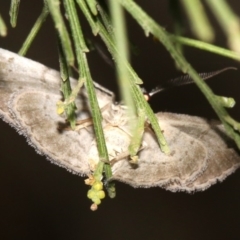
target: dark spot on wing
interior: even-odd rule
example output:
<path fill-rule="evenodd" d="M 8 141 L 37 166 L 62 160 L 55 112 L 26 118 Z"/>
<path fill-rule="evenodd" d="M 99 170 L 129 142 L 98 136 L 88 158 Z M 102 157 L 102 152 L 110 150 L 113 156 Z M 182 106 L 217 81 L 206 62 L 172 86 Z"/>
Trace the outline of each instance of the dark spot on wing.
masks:
<path fill-rule="evenodd" d="M 174 149 L 170 154 L 170 156 L 174 156 L 176 152 L 175 151 Z"/>

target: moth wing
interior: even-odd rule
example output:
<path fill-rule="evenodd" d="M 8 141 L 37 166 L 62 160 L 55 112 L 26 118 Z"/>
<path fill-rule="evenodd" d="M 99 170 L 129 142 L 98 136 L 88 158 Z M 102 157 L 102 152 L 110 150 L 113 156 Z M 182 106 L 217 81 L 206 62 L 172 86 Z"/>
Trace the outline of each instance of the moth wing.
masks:
<path fill-rule="evenodd" d="M 15 127 L 15 122 L 10 113 L 8 103 L 13 93 L 23 90 L 31 89 L 37 90 L 51 94 L 60 94 L 61 78 L 59 72 L 49 68 L 39 63 L 23 57 L 9 51 L 0 48 L 0 103 L 0 117 L 5 121 L 14 127 Z M 104 88 L 100 84 L 94 83 L 98 100 L 99 100 L 100 108 L 112 102 L 112 92 Z M 71 84 L 73 88 L 76 85 L 77 81 L 71 78 Z M 81 93 L 86 96 L 85 88 Z"/>
<path fill-rule="evenodd" d="M 161 152 L 155 137 L 151 130 L 147 129 L 142 140 L 148 145 L 139 154 L 139 163 L 137 167 L 132 167 L 127 160 L 118 161 L 113 167 L 113 178 L 127 183 L 136 187 L 143 187 L 160 186 L 172 191 L 187 191 L 204 190 L 217 181 L 221 181 L 239 167 L 240 158 L 232 147 L 228 145 L 229 139 L 226 135 L 222 126 L 212 125 L 205 120 L 197 117 L 167 113 L 158 113 L 157 117 L 171 150 L 171 155 L 166 155 Z M 94 138 L 91 130 L 82 129 L 79 133 L 72 131 L 61 131 L 61 126 L 65 125 L 65 120 L 56 114 L 56 102 L 61 99 L 60 88 L 61 79 L 59 73 L 43 65 L 17 55 L 6 50 L 0 49 L 0 117 L 14 127 L 28 138 L 29 143 L 41 154 L 45 155 L 56 164 L 62 166 L 75 173 L 82 174 L 87 174 L 90 170 L 88 161 L 89 157 L 89 149 L 92 149 Z M 117 127 L 106 129 L 107 143 L 112 149 L 111 153 L 127 151 L 127 147 L 130 139 L 122 129 Z M 100 108 L 112 103 L 112 93 L 95 83 L 96 91 Z M 78 117 L 83 114 L 81 110 L 83 106 L 82 97 L 77 97 Z M 73 87 L 76 81 L 71 80 Z M 86 97 L 85 89 L 82 95 Z"/>
<path fill-rule="evenodd" d="M 197 178 L 193 181 L 186 185 L 183 190 L 191 192 L 192 191 L 204 190 L 208 188 L 212 185 L 219 181 L 223 181 L 226 177 L 233 173 L 240 165 L 240 158 L 238 154 L 235 149 L 236 147 L 231 139 L 227 135 L 224 129 L 223 125 L 215 122 L 210 122 L 203 118 L 186 115 L 178 114 L 165 113 L 161 114 L 163 118 L 167 118 L 170 124 L 176 127 L 180 130 L 190 135 L 194 138 L 202 142 L 207 150 L 208 154 L 208 166 L 204 172 Z"/>
<path fill-rule="evenodd" d="M 240 162 L 240 158 L 234 149 L 228 146 L 229 139 L 224 131 L 223 127 L 210 125 L 205 119 L 178 114 L 166 113 L 158 113 L 157 116 L 161 127 L 163 131 L 171 151 L 170 155 L 163 154 L 160 150 L 154 134 L 148 130 L 144 133 L 143 141 L 147 143 L 147 147 L 140 152 L 138 165 L 134 168 L 126 161 L 119 162 L 115 169 L 113 178 L 130 184 L 135 187 L 146 187 L 159 186 L 171 191 L 186 191 L 188 192 L 206 189 L 219 180 L 220 181 L 233 172 L 239 167 Z"/>
<path fill-rule="evenodd" d="M 63 129 L 67 126 L 64 118 L 58 115 L 56 111 L 56 103 L 61 97 L 60 95 L 31 90 L 16 93 L 11 102 L 11 113 L 20 129 L 20 134 L 23 134 L 27 139 L 29 144 L 33 146 L 39 154 L 45 155 L 51 162 L 63 167 L 72 172 L 82 175 L 90 173 L 88 161 L 88 150 L 93 140 L 93 133 L 91 130 L 83 129 L 79 132 Z"/>
<path fill-rule="evenodd" d="M 41 64 L 20 56 L 16 54 L 6 50 L 0 48 L 0 97 L 0 117 L 2 117 L 4 121 L 8 122 L 10 125 L 15 126 L 14 120 L 9 112 L 8 103 L 12 94 L 13 93 L 24 89 L 25 88 L 31 88 L 53 93 L 58 93 L 60 88 L 60 76 L 58 72 L 47 67 Z"/>
<path fill-rule="evenodd" d="M 45 155 L 53 162 L 68 169 L 73 172 L 81 174 L 89 173 L 88 160 L 86 154 L 94 135 L 91 130 L 88 132 L 83 128 L 79 134 L 73 131 L 60 131 L 59 127 L 66 125 L 65 119 L 57 115 L 56 110 L 56 104 L 58 100 L 62 100 L 62 96 L 60 92 L 60 88 L 61 82 L 60 73 L 32 60 L 20 56 L 4 49 L 0 49 L 0 117 L 19 132 L 27 137 L 29 143 L 36 149 L 38 153 Z M 86 91 L 83 87 L 81 92 L 77 98 L 77 114 L 78 118 L 90 117 L 87 99 Z M 96 92 L 100 108 L 112 103 L 112 93 L 98 84 L 94 83 Z M 71 84 L 73 88 L 76 84 L 76 80 L 71 79 Z M 87 106 L 88 110 L 83 113 L 83 109 Z"/>

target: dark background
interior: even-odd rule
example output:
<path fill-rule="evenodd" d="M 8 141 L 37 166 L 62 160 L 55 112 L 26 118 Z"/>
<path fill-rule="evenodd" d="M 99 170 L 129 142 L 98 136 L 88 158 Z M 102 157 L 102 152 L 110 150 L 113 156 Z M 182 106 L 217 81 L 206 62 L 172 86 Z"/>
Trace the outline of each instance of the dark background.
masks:
<path fill-rule="evenodd" d="M 114 200 L 106 198 L 96 212 L 91 212 L 89 208 L 91 203 L 86 196 L 88 187 L 84 185 L 83 178 L 73 175 L 49 162 L 43 157 L 38 155 L 27 143 L 23 137 L 18 135 L 11 127 L 1 121 L 0 126 L 0 232 L 0 239 L 98 239 L 175 239 L 239 239 L 240 207 L 240 175 L 239 170 L 222 183 L 218 183 L 206 191 L 193 194 L 179 193 L 172 193 L 159 188 L 145 189 L 135 189 L 127 185 L 116 182 L 117 196 Z M 133 43 L 139 50 L 139 55 L 132 58 L 134 68 L 145 82 L 148 89 L 153 88 L 158 82 L 175 77 L 180 74 L 175 68 L 174 63 L 160 43 L 156 42 L 150 37 L 146 38 L 141 30 L 129 17 L 130 37 Z M 169 90 L 153 98 L 151 103 L 156 111 L 166 111 L 215 118 L 215 114 L 197 87 L 193 85 Z M 15 52 L 19 50 L 33 23 L 41 11 L 42 1 L 25 0 L 21 2 L 18 25 L 16 29 L 11 29 L 8 22 L 9 1 L 0 0 L 0 11 L 8 25 L 9 31 L 7 38 L 0 38 L 0 46 Z M 49 17 L 27 56 L 52 68 L 58 69 L 56 42 L 52 21 Z M 239 93 L 239 71 L 230 71 L 220 75 L 208 82 L 216 94 L 230 96 L 236 99 L 238 104 L 230 112 L 236 119 L 240 120 Z M 237 62 L 191 48 L 186 48 L 186 57 L 199 72 L 206 72 L 223 68 L 227 66 L 240 66 Z M 89 53 L 89 59 L 93 73 L 94 80 L 116 92 L 117 89 L 114 76 L 114 69 L 108 66 L 97 53 Z M 168 11 L 168 0 L 154 1 L 139 0 L 138 2 L 157 21 L 169 31 L 173 30 L 172 21 Z M 212 22 L 217 33 L 215 43 L 220 46 L 226 46 L 226 40 L 215 20 L 211 17 Z M 239 16 L 240 14 L 240 4 L 238 0 L 228 1 Z"/>

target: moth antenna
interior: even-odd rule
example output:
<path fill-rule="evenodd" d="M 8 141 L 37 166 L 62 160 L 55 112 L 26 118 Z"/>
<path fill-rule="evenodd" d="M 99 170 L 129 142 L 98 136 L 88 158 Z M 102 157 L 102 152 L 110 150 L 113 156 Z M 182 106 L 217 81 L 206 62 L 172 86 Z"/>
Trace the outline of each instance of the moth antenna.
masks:
<path fill-rule="evenodd" d="M 180 86 L 193 83 L 193 79 L 187 74 L 173 79 L 171 79 L 163 83 L 155 88 L 150 92 L 148 93 L 149 97 L 150 97 L 160 92 L 168 89 L 172 87 Z M 213 72 L 201 73 L 197 74 L 204 80 L 206 80 L 215 76 L 219 74 L 228 70 L 237 70 L 237 68 L 233 67 L 227 67 L 220 70 L 214 71 Z"/>

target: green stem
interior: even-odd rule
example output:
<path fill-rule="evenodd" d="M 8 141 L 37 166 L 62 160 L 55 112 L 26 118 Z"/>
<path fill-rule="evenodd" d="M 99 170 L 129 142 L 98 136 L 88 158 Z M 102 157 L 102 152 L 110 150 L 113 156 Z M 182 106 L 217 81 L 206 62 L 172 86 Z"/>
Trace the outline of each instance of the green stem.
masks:
<path fill-rule="evenodd" d="M 85 85 L 88 95 L 89 102 L 93 120 L 93 124 L 96 136 L 97 146 L 99 153 L 100 162 L 104 162 L 108 161 L 108 154 L 106 146 L 105 141 L 104 135 L 102 127 L 102 117 L 100 109 L 98 103 L 93 83 L 88 65 L 86 55 L 87 48 L 83 36 L 81 29 L 80 23 L 79 21 L 74 3 L 72 0 L 64 0 L 64 4 L 68 17 L 69 21 L 74 42 L 75 50 L 81 79 L 84 78 L 86 79 Z M 109 169 L 108 174 L 110 170 Z"/>
<path fill-rule="evenodd" d="M 5 37 L 7 34 L 7 28 L 5 23 L 1 15 L 0 16 L 0 35 L 1 37 Z"/>
<path fill-rule="evenodd" d="M 110 9 L 113 26 L 114 32 L 112 33 L 114 42 L 115 42 L 116 48 L 119 53 L 121 53 L 121 58 L 117 55 L 115 60 L 116 62 L 117 73 L 118 85 L 119 85 L 122 98 L 128 107 L 129 112 L 127 113 L 131 115 L 135 112 L 135 107 L 130 89 L 125 87 L 128 85 L 128 77 L 129 79 L 128 71 L 124 62 L 128 60 L 129 58 L 129 51 L 128 46 L 127 35 L 125 19 L 123 11 L 122 6 L 116 1 L 109 0 Z"/>
<path fill-rule="evenodd" d="M 25 56 L 28 50 L 36 36 L 41 28 L 47 17 L 49 13 L 48 7 L 46 3 L 45 3 L 42 11 L 40 15 L 36 21 L 30 32 L 22 46 L 18 53 L 20 55 Z"/>
<path fill-rule="evenodd" d="M 228 43 L 230 48 L 240 53 L 240 21 L 238 16 L 233 12 L 228 3 L 224 0 L 209 0 L 205 2 L 209 5 L 211 9 L 217 20 L 220 24 L 228 39 Z"/>
<path fill-rule="evenodd" d="M 20 0 L 11 0 L 10 13 L 9 11 L 10 17 L 10 22 L 12 27 L 15 28 L 17 23 L 17 19 L 19 10 Z"/>
<path fill-rule="evenodd" d="M 187 38 L 173 35 L 169 35 L 172 40 L 188 46 L 198 48 L 202 50 L 208 51 L 222 56 L 230 58 L 235 60 L 240 61 L 240 53 L 236 52 L 220 47 L 207 43 L 197 40 Z"/>
<path fill-rule="evenodd" d="M 206 41 L 212 41 L 214 37 L 213 30 L 203 9 L 203 5 L 202 5 L 201 1 L 197 0 L 181 0 L 181 1 L 185 8 L 188 16 L 189 17 L 189 21 L 191 28 L 192 32 L 200 39 Z"/>
<path fill-rule="evenodd" d="M 59 0 L 46 0 L 51 15 L 55 24 L 55 28 L 57 29 L 64 53 L 64 54 L 66 57 L 68 65 L 73 66 L 74 66 L 74 55 L 72 49 L 70 38 L 68 34 L 67 29 L 63 20 L 59 5 L 61 5 L 60 4 Z"/>

